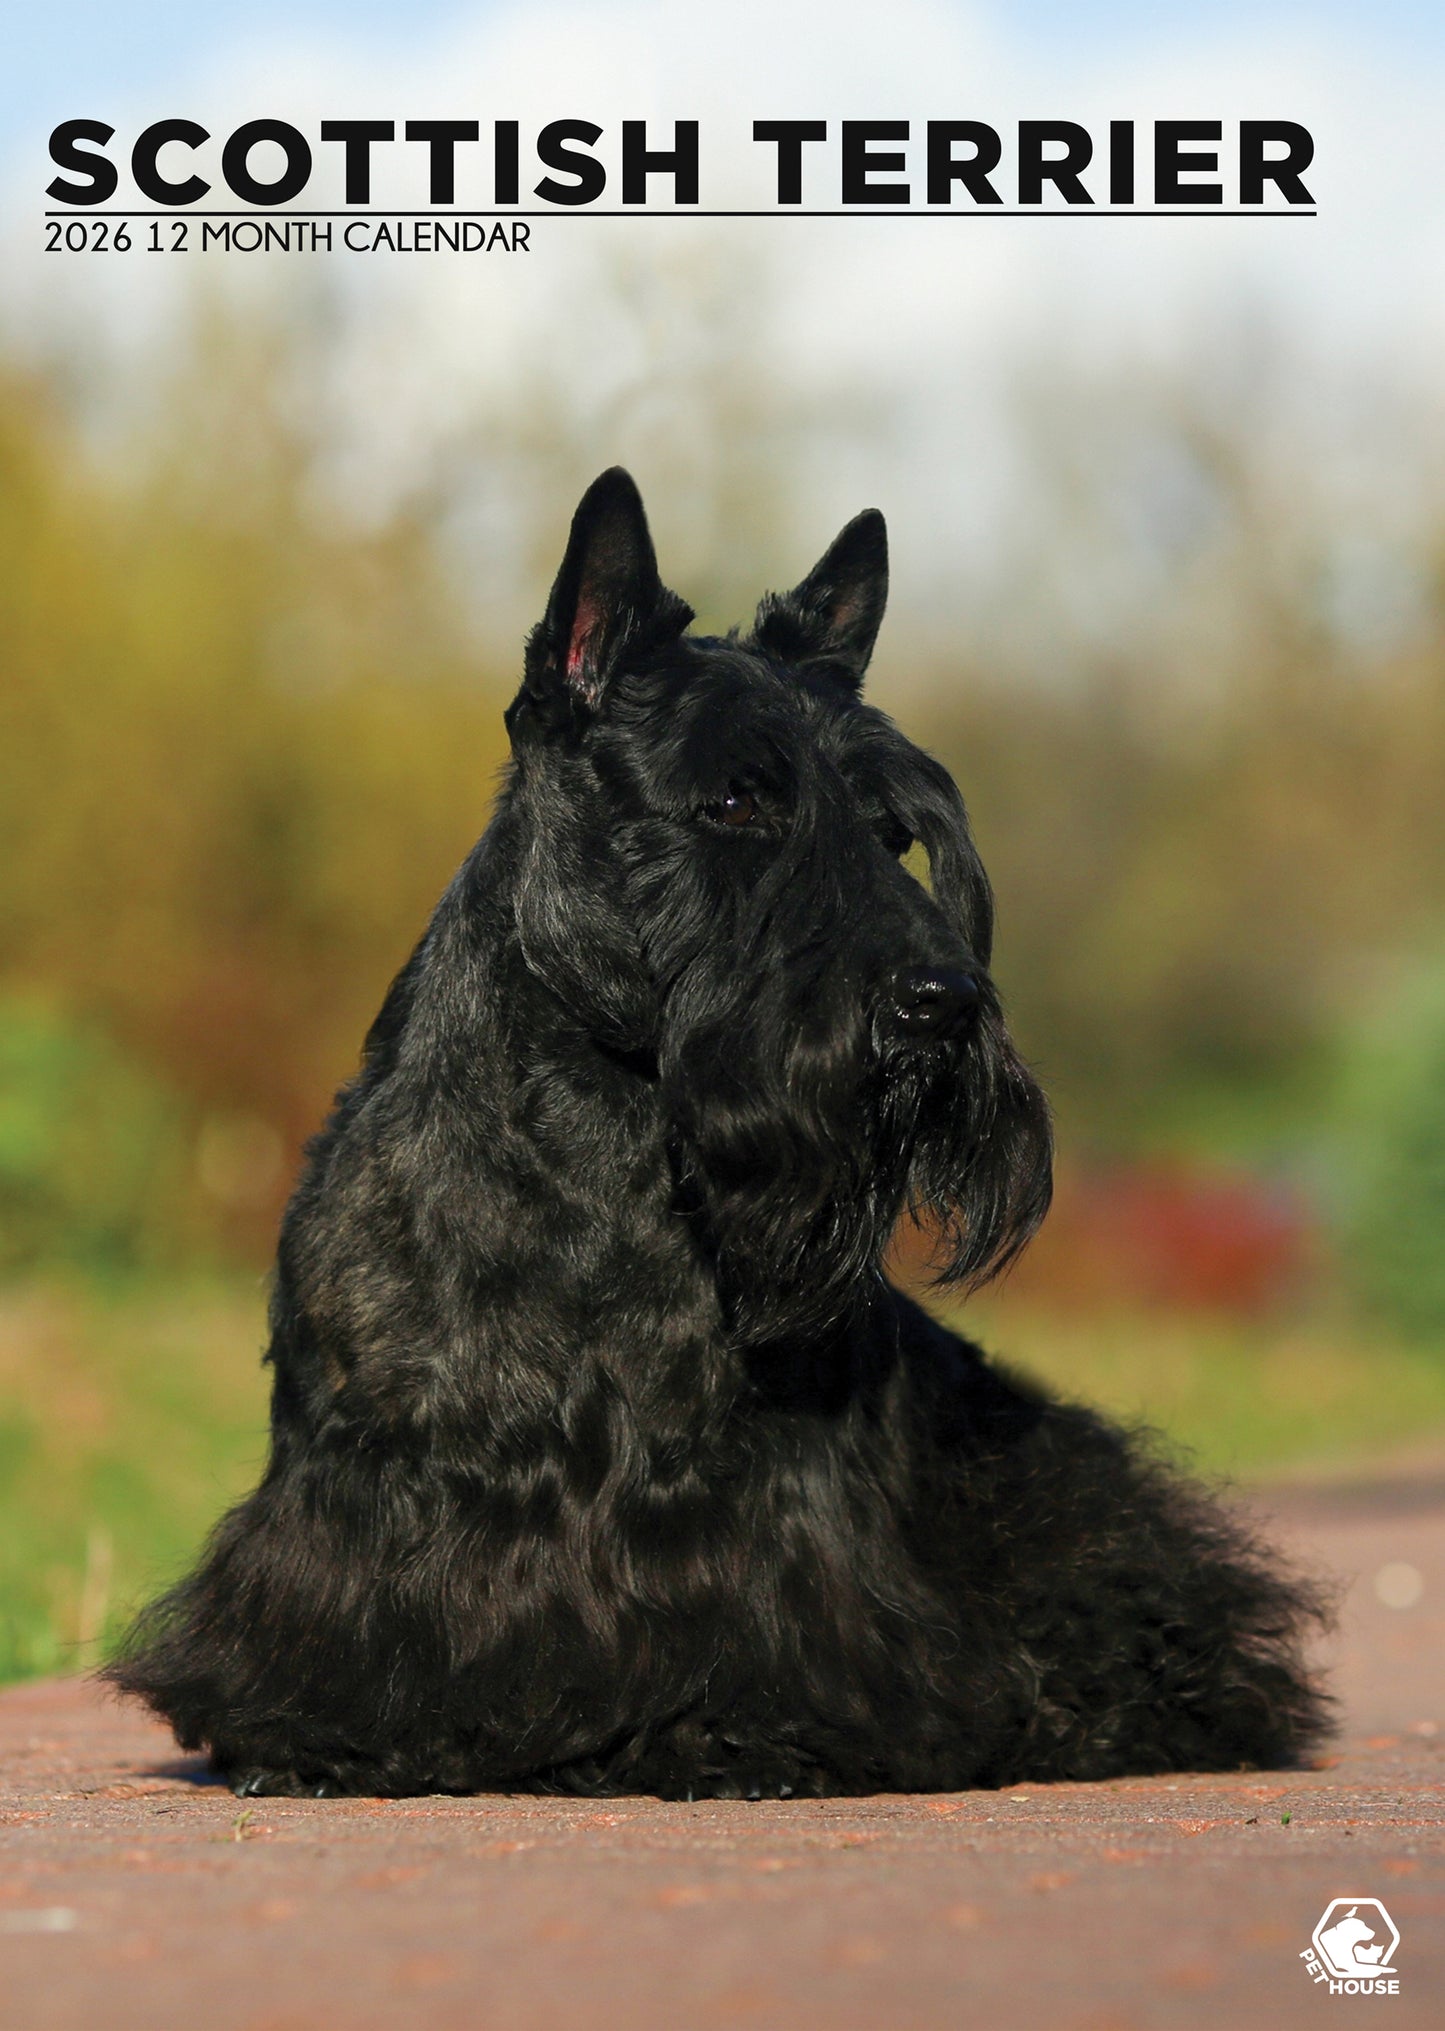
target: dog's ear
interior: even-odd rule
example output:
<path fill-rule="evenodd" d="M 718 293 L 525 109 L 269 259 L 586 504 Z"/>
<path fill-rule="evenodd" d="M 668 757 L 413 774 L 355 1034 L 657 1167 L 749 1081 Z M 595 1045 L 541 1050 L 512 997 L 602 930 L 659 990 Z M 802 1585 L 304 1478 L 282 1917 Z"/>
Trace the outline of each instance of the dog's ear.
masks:
<path fill-rule="evenodd" d="M 849 522 L 808 576 L 789 593 L 766 595 L 757 610 L 754 641 L 786 662 L 806 664 L 823 661 L 834 666 L 855 685 L 861 685 L 885 609 L 888 583 L 887 528 L 880 512 L 870 508 Z"/>
<path fill-rule="evenodd" d="M 625 658 L 678 636 L 693 617 L 689 607 L 661 584 L 641 496 L 629 473 L 615 466 L 593 481 L 576 509 L 564 558 L 550 594 L 545 615 L 527 641 L 524 690 L 537 702 L 563 703 L 571 714 L 594 711 Z"/>

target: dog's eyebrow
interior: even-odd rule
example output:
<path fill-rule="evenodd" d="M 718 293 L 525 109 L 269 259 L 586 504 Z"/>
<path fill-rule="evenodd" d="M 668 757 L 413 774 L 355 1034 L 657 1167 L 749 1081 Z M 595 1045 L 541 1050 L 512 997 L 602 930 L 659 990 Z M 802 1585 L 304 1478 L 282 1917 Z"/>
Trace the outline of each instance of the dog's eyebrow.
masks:
<path fill-rule="evenodd" d="M 937 766 L 901 737 L 885 722 L 865 723 L 857 712 L 847 717 L 861 723 L 845 726 L 835 750 L 835 763 L 855 793 L 883 804 L 910 820 L 938 803 L 935 779 Z"/>
<path fill-rule="evenodd" d="M 740 686 L 734 695 L 715 695 L 697 703 L 684 724 L 679 757 L 695 784 L 722 789 L 735 779 L 782 794 L 794 789 L 797 779 L 796 729 L 781 708 L 774 712 L 759 706 Z"/>

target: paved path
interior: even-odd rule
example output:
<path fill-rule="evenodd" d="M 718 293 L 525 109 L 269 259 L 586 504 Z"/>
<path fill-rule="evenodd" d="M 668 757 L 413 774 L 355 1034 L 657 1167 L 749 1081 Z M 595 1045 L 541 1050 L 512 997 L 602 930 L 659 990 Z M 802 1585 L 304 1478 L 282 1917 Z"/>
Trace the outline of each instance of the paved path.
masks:
<path fill-rule="evenodd" d="M 1334 1658 L 1348 1717 L 1336 1758 L 1308 1773 L 1021 1788 L 1007 1793 L 839 1802 L 679 1805 L 505 1799 L 239 1803 L 174 1751 L 161 1729 L 65 1680 L 0 1694 L 0 2027 L 14 2031 L 370 2031 L 410 2025 L 540 2031 L 1170 2031 L 1445 2025 L 1445 1480 L 1335 1493 L 1292 1492 L 1272 1505 L 1297 1553 L 1352 1580 Z M 1343 1896 L 1381 1898 L 1401 1932 L 1398 1996 L 1352 1998 L 1315 1988 L 1299 1955 L 1329 1900 Z"/>

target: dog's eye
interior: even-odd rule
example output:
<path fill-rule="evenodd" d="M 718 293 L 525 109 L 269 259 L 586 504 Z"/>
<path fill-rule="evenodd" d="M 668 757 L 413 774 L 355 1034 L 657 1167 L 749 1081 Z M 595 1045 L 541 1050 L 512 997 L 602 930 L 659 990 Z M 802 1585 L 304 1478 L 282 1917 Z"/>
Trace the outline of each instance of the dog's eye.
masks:
<path fill-rule="evenodd" d="M 902 823 L 889 815 L 880 826 L 878 836 L 886 851 L 901 860 L 915 844 L 914 837 Z"/>
<path fill-rule="evenodd" d="M 747 791 L 732 787 L 712 808 L 713 814 L 726 824 L 736 827 L 749 825 L 757 816 L 757 804 L 755 798 Z"/>

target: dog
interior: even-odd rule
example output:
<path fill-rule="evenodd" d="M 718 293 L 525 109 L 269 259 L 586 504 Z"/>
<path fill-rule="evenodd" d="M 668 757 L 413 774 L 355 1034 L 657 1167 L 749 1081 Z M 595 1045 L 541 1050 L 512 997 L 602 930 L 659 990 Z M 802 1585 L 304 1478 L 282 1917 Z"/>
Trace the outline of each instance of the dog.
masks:
<path fill-rule="evenodd" d="M 510 1791 L 746 1798 L 915 1791 L 1298 1763 L 1326 1729 L 1329 1702 L 1301 1662 L 1316 1595 L 1136 1437 L 1009 1374 L 891 1285 L 882 1264 L 902 1215 L 937 1234 L 939 1283 L 969 1289 L 1014 1260 L 1050 1201 L 1051 1132 L 1045 1098 L 1009 1038 L 990 968 L 992 896 L 952 777 L 860 696 L 888 588 L 884 519 L 858 515 L 793 592 L 764 597 L 748 635 L 692 636 L 692 611 L 661 583 L 639 491 L 615 468 L 584 495 L 508 721 L 513 759 L 490 826 L 447 890 L 366 1038 L 361 1069 L 312 1145 L 283 1223 L 271 1310 L 271 1454 L 260 1486 L 221 1522 L 196 1570 L 143 1616 L 110 1672 L 245 1796 Z M 916 842 L 928 857 L 926 882 L 903 863 Z"/>

